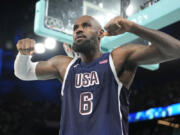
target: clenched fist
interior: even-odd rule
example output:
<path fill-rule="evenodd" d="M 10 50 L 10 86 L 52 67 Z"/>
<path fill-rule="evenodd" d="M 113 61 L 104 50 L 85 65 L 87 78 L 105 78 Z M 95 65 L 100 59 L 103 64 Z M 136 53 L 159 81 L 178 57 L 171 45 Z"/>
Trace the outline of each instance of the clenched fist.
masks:
<path fill-rule="evenodd" d="M 16 46 L 18 51 L 22 54 L 25 55 L 31 55 L 35 53 L 34 48 L 35 44 L 35 40 L 27 38 L 25 39 L 19 40 Z"/>
<path fill-rule="evenodd" d="M 131 29 L 135 23 L 126 19 L 123 18 L 119 16 L 118 16 L 114 18 L 109 21 L 105 26 L 106 27 L 104 27 L 107 32 L 104 33 L 104 36 L 113 36 L 125 33 L 126 32 L 130 32 L 131 30 Z"/>

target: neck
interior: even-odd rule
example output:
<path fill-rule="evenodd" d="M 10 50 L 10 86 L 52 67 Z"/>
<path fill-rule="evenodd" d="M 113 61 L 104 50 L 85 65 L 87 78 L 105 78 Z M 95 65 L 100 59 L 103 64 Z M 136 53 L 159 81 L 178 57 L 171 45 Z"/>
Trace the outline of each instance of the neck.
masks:
<path fill-rule="evenodd" d="M 102 54 L 98 48 L 97 50 L 93 50 L 88 52 L 89 53 L 84 54 L 80 53 L 80 55 L 82 62 L 87 63 L 91 62 L 96 59 L 100 57 Z"/>

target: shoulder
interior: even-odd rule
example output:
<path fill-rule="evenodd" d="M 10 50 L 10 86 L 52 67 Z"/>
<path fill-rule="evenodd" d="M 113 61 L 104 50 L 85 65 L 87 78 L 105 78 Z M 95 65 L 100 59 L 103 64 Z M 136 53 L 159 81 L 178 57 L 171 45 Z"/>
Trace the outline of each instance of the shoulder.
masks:
<path fill-rule="evenodd" d="M 130 53 L 130 51 L 128 50 L 130 50 L 132 46 L 128 44 L 129 45 L 125 45 L 115 48 L 111 53 L 112 58 L 115 63 L 115 61 L 122 62 L 124 63 L 125 62 L 127 58 Z"/>
<path fill-rule="evenodd" d="M 50 60 L 53 65 L 59 73 L 60 75 L 60 80 L 62 81 L 64 78 L 66 70 L 68 66 L 73 59 L 74 58 L 72 58 L 68 56 L 67 56 L 60 55 L 56 56 L 52 58 L 50 59 L 52 60 Z"/>
<path fill-rule="evenodd" d="M 126 69 L 128 67 L 135 67 L 137 66 L 132 64 L 134 63 L 130 63 L 128 60 L 128 59 L 133 51 L 135 47 L 136 49 L 137 45 L 126 44 L 128 45 L 124 45 L 114 49 L 111 53 L 112 59 L 117 72 L 118 74 L 121 70 L 122 72 L 122 69 Z"/>
<path fill-rule="evenodd" d="M 74 59 L 68 56 L 58 55 L 59 56 L 55 56 L 48 60 L 50 62 L 55 66 L 59 66 L 59 65 L 63 66 L 64 64 L 64 66 L 69 64 L 69 63 Z"/>

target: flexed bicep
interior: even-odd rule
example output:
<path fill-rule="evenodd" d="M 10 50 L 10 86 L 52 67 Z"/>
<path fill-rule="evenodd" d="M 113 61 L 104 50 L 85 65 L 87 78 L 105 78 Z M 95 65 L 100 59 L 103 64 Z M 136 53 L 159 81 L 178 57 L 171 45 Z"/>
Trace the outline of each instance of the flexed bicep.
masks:
<path fill-rule="evenodd" d="M 35 72 L 38 79 L 39 80 L 45 80 L 58 78 L 60 77 L 57 69 L 53 64 L 51 61 L 41 61 L 37 64 Z"/>
<path fill-rule="evenodd" d="M 40 80 L 55 79 L 59 79 L 63 80 L 65 71 L 68 65 L 72 59 L 72 58 L 65 56 L 56 56 L 46 61 L 41 61 L 37 64 L 36 69 L 36 74 L 38 79 Z"/>
<path fill-rule="evenodd" d="M 127 51 L 129 54 L 127 58 L 127 62 L 133 63 L 137 65 L 138 65 L 155 64 L 164 62 L 172 59 L 173 58 L 163 55 L 163 54 L 156 46 L 152 44 L 153 45 L 144 46 L 146 45 L 131 45 L 127 46 L 130 48 Z"/>

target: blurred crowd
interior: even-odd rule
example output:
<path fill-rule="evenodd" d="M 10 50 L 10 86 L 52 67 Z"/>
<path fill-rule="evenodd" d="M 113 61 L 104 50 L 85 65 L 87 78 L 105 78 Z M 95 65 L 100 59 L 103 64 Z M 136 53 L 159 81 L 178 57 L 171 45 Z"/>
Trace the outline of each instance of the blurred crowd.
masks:
<path fill-rule="evenodd" d="M 180 103 L 180 80 L 175 80 L 177 81 L 170 81 L 152 85 L 145 86 L 141 87 L 133 88 L 132 91 L 130 98 L 130 112 L 133 112 L 145 110 L 154 107 L 167 106 L 172 104 L 179 103 Z"/>
<path fill-rule="evenodd" d="M 5 95 L 4 95 L 2 99 L 0 99 L 0 135 L 42 135 L 40 134 L 47 135 L 52 135 L 54 131 L 55 133 L 53 134 L 58 134 L 60 115 L 60 109 L 58 104 L 52 104 L 48 102 L 34 102 L 29 100 L 18 92 L 16 91 L 17 92 L 12 92 Z"/>

